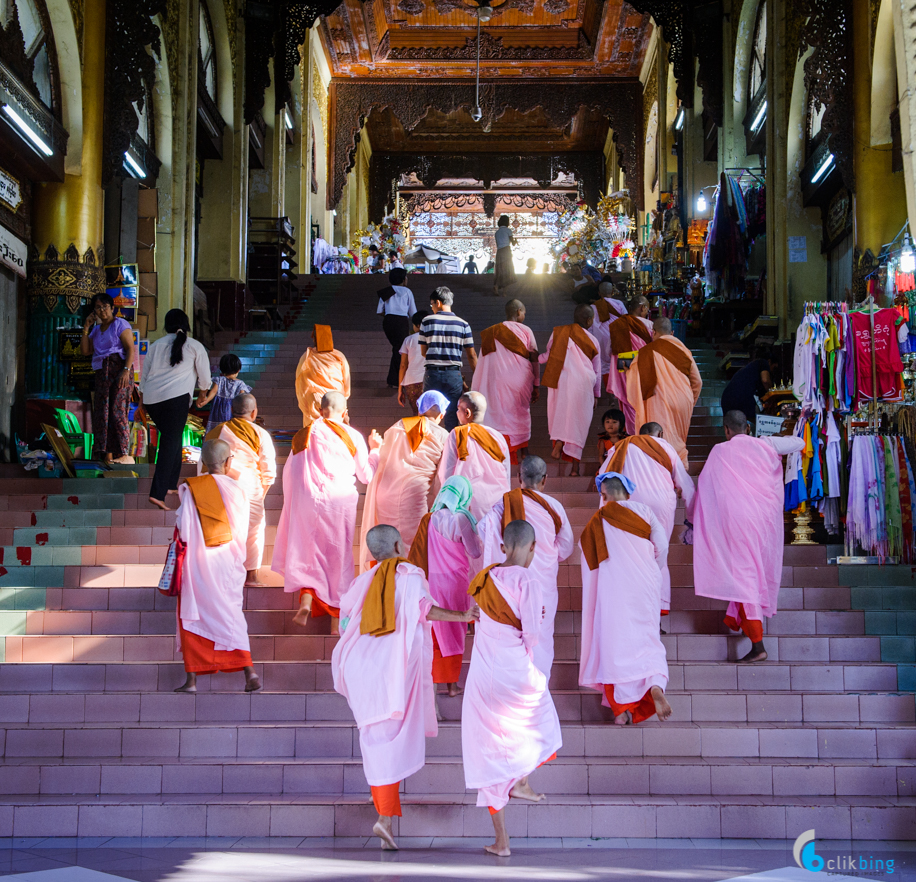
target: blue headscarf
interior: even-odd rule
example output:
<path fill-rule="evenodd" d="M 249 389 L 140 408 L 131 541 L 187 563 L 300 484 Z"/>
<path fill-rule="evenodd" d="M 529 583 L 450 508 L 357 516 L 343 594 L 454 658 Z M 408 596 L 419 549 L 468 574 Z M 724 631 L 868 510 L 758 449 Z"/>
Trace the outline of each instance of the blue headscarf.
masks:
<path fill-rule="evenodd" d="M 456 475 L 447 479 L 438 493 L 432 508 L 432 513 L 444 508 L 446 508 L 454 513 L 461 513 L 467 516 L 472 525 L 476 527 L 477 522 L 468 507 L 473 495 L 472 485 L 466 477 L 460 475 Z"/>
<path fill-rule="evenodd" d="M 422 394 L 417 401 L 418 414 L 422 415 L 434 407 L 439 407 L 440 413 L 445 414 L 449 406 L 449 401 L 444 394 L 436 390 L 430 390 Z"/>
<path fill-rule="evenodd" d="M 628 494 L 632 495 L 636 491 L 636 486 L 632 480 L 625 475 L 615 472 L 606 472 L 597 475 L 595 479 L 596 488 L 600 494 L 602 482 L 614 478 L 618 478 L 623 484 Z"/>

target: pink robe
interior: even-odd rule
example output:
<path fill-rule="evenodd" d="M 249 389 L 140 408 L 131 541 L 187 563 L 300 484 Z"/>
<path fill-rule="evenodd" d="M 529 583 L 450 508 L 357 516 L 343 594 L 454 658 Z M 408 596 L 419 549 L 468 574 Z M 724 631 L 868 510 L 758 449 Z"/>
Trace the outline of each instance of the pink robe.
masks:
<path fill-rule="evenodd" d="M 617 358 L 613 353 L 610 357 L 609 373 L 606 390 L 617 398 L 626 418 L 626 427 L 628 434 L 635 434 L 635 410 L 628 400 L 626 382 L 626 374 L 617 370 Z M 647 344 L 645 340 L 631 333 L 631 351 L 637 351 Z M 644 323 L 651 335 L 653 329 L 652 323 L 646 319 L 639 319 Z"/>
<path fill-rule="evenodd" d="M 804 443 L 801 438 L 790 437 L 754 438 L 748 435 L 740 435 L 714 446 L 699 477 L 697 493 L 687 514 L 694 526 L 693 575 L 696 595 L 759 606 L 762 615 L 768 617 L 776 614 L 784 550 L 784 472 L 781 456 L 801 449 Z"/>
<path fill-rule="evenodd" d="M 656 339 L 665 339 L 690 356 L 691 370 L 689 379 L 665 357 L 654 354 L 657 378 L 656 394 L 643 401 L 638 367 L 639 355 L 625 375 L 628 400 L 634 408 L 635 433 L 647 422 L 657 422 L 663 427 L 665 438 L 676 451 L 683 463 L 687 464 L 687 448 L 686 443 L 694 407 L 701 393 L 703 384 L 698 368 L 689 349 L 679 340 L 670 334 Z"/>
<path fill-rule="evenodd" d="M 668 453 L 672 464 L 673 476 L 649 456 L 631 444 L 628 450 L 623 474 L 634 482 L 636 489 L 630 496 L 630 501 L 642 503 L 648 506 L 660 523 L 669 542 L 673 531 L 679 495 L 687 507 L 691 504 L 695 493 L 695 485 L 673 447 L 664 438 L 654 438 Z M 667 561 L 668 543 L 661 564 L 662 579 L 661 610 L 670 610 L 671 598 L 670 572 Z M 599 471 L 606 472 L 616 448 L 612 448 Z"/>
<path fill-rule="evenodd" d="M 270 434 L 257 424 L 251 423 L 260 440 L 260 451 L 256 453 L 251 446 L 223 424 L 218 438 L 228 443 L 233 455 L 229 475 L 237 479 L 247 495 L 249 503 L 249 524 L 247 536 L 246 570 L 258 570 L 262 564 L 265 545 L 266 525 L 264 498 L 276 479 L 277 472 L 275 448 Z M 203 465 L 198 464 L 198 474 L 203 473 Z"/>
<path fill-rule="evenodd" d="M 601 372 L 602 378 L 609 373 L 611 353 L 610 334 L 610 325 L 619 317 L 612 313 L 607 322 L 600 322 L 596 314 L 595 321 L 589 332 L 599 341 L 601 362 Z M 621 301 L 605 297 L 604 300 L 621 315 L 626 314 L 626 307 Z"/>
<path fill-rule="evenodd" d="M 548 389 L 548 423 L 550 440 L 564 442 L 564 453 L 570 458 L 580 460 L 589 435 L 596 399 L 601 395 L 601 364 L 599 342 L 587 331 L 599 353 L 589 360 L 570 335 L 567 355 L 556 389 Z M 540 363 L 547 364 L 553 344 L 553 334 L 551 334 L 546 351 L 539 358 Z"/>
<path fill-rule="evenodd" d="M 533 649 L 539 639 L 543 605 L 538 583 L 527 569 L 520 567 L 498 567 L 489 571 L 502 596 L 522 624 L 522 630 L 494 621 L 482 612 L 475 629 L 475 639 L 462 707 L 461 739 L 466 788 L 478 790 L 477 805 L 501 809 L 509 802 L 509 791 L 516 782 L 531 773 L 561 748 L 562 740 L 559 719 L 543 672 L 533 663 Z"/>
<path fill-rule="evenodd" d="M 214 547 L 206 547 L 197 509 L 189 486 L 183 483 L 178 489 L 180 504 L 176 512 L 176 522 L 180 536 L 188 545 L 184 566 L 180 604 L 181 626 L 187 631 L 212 641 L 216 651 L 250 650 L 247 622 L 243 610 L 243 588 L 246 576 L 245 561 L 249 514 L 249 506 L 246 493 L 238 481 L 225 475 L 213 475 L 227 512 L 232 536 L 230 542 Z"/>
<path fill-rule="evenodd" d="M 431 629 L 426 617 L 433 605 L 422 570 L 406 562 L 398 565 L 395 580 L 395 631 L 380 637 L 360 633 L 361 615 L 366 594 L 375 575 L 376 567 L 355 579 L 340 600 L 341 636 L 333 650 L 331 662 L 334 689 L 346 698 L 359 728 L 360 750 L 366 778 L 371 787 L 399 782 L 421 769 L 425 763 L 425 739 L 438 734 L 433 683 L 430 674 L 433 656 Z"/>
<path fill-rule="evenodd" d="M 444 508 L 431 514 L 428 535 L 429 591 L 436 604 L 445 609 L 464 611 L 471 607 L 471 599 L 467 592 L 470 581 L 470 559 L 478 560 L 481 555 L 481 546 L 474 528 L 469 519 L 464 514 L 456 514 Z M 460 622 L 434 621 L 433 629 L 442 657 L 463 655 L 468 624 Z"/>
<path fill-rule="evenodd" d="M 453 475 L 463 475 L 472 483 L 473 497 L 469 509 L 478 522 L 501 496 L 510 489 L 511 479 L 511 466 L 509 450 L 504 437 L 497 430 L 484 426 L 497 443 L 504 456 L 503 462 L 496 461 L 479 444 L 469 437 L 467 458 L 463 461 L 458 459 L 456 436 L 454 431 L 450 433 L 446 443 L 438 474 L 440 485 Z"/>
<path fill-rule="evenodd" d="M 570 523 L 563 507 L 560 503 L 546 494 L 538 493 L 561 519 L 561 529 L 557 534 L 554 522 L 549 513 L 534 501 L 525 498 L 525 518 L 535 530 L 537 543 L 534 558 L 529 569 L 530 576 L 538 582 L 544 605 L 544 613 L 538 642 L 533 649 L 533 658 L 536 665 L 549 679 L 554 657 L 554 626 L 558 603 L 558 569 L 560 561 L 568 559 L 575 549 L 575 541 Z M 504 503 L 501 498 L 477 527 L 484 544 L 482 567 L 504 562 L 506 556 L 501 550 Z"/>
<path fill-rule="evenodd" d="M 664 689 L 668 680 L 667 652 L 659 637 L 659 608 L 661 597 L 661 566 L 667 556 L 668 536 L 650 508 L 631 499 L 620 503 L 638 515 L 651 526 L 651 539 L 644 539 L 602 522 L 609 557 L 600 563 L 596 570 L 590 570 L 585 555 L 581 556 L 582 586 L 582 638 L 579 679 L 580 686 L 601 691 L 603 704 L 609 707 L 603 685 L 613 685 L 615 701 L 621 704 L 639 701 L 651 687 L 657 685 Z"/>
<path fill-rule="evenodd" d="M 524 446 L 531 438 L 531 419 L 530 408 L 533 389 L 539 384 L 539 373 L 531 362 L 510 351 L 497 340 L 495 351 L 487 355 L 481 355 L 474 373 L 471 386 L 472 390 L 481 392 L 488 401 L 484 424 L 507 436 L 512 447 Z M 537 345 L 533 332 L 526 325 L 506 320 L 505 325 L 519 338 L 530 351 L 537 352 Z"/>
<path fill-rule="evenodd" d="M 360 433 L 348 426 L 344 427 L 357 449 L 356 457 L 352 455 L 342 440 L 320 418 L 312 426 L 309 447 L 288 458 L 283 471 L 283 506 L 274 547 L 272 570 L 284 576 L 284 592 L 294 592 L 311 587 L 321 601 L 335 609 L 354 576 L 353 541 L 359 495 L 354 482 L 370 483 L 378 460 L 376 451 L 369 455 L 365 441 Z"/>
<path fill-rule="evenodd" d="M 408 553 L 421 518 L 428 512 L 439 463 L 449 433 L 442 427 L 425 418 L 427 434 L 416 451 L 412 450 L 403 423 L 399 421 L 385 432 L 382 446 L 379 450 L 378 468 L 368 487 L 362 516 L 360 546 L 360 566 L 363 573 L 371 567 L 371 555 L 366 544 L 366 537 L 370 529 L 378 524 L 387 524 L 395 527 L 399 532 Z"/>

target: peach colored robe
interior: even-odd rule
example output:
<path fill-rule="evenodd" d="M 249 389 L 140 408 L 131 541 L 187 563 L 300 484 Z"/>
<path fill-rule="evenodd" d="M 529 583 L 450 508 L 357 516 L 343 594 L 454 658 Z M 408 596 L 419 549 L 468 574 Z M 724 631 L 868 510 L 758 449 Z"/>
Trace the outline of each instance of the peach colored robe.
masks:
<path fill-rule="evenodd" d="M 514 566 L 493 568 L 490 573 L 504 599 L 522 625 L 522 630 L 490 619 L 483 610 L 475 627 L 474 643 L 462 706 L 461 739 L 466 788 L 478 790 L 477 805 L 501 809 L 508 803 L 510 791 L 515 782 L 531 773 L 561 748 L 562 740 L 559 720 L 544 674 L 534 663 L 533 650 L 539 639 L 543 606 L 539 584 L 528 569 Z"/>
<path fill-rule="evenodd" d="M 303 588 L 312 588 L 320 600 L 332 607 L 339 607 L 341 597 L 354 577 L 353 542 L 359 494 L 355 482 L 370 483 L 378 461 L 376 450 L 370 454 L 362 435 L 351 427 L 344 426 L 358 453 L 354 457 L 342 440 L 319 418 L 312 426 L 309 447 L 288 458 L 283 471 L 283 505 L 274 548 L 272 570 L 284 577 L 284 592 L 296 592 Z"/>
<path fill-rule="evenodd" d="M 213 475 L 226 509 L 232 535 L 230 542 L 215 547 L 206 547 L 197 509 L 189 486 L 183 483 L 178 490 L 180 505 L 176 512 L 176 522 L 180 536 L 188 545 L 183 571 L 180 609 L 181 626 L 187 631 L 213 641 L 215 651 L 250 650 L 247 622 L 243 610 L 243 588 L 246 576 L 245 562 L 249 515 L 248 497 L 238 481 L 226 475 Z"/>
<path fill-rule="evenodd" d="M 657 339 L 664 339 L 674 344 L 690 357 L 691 366 L 689 379 L 665 357 L 654 354 L 657 377 L 656 393 L 644 401 L 642 397 L 638 364 L 641 354 L 634 360 L 626 374 L 627 397 L 635 412 L 635 433 L 647 422 L 657 422 L 662 426 L 665 438 L 677 452 L 683 463 L 688 464 L 686 441 L 694 407 L 701 393 L 703 384 L 700 373 L 690 350 L 682 342 L 672 335 L 665 335 Z"/>
<path fill-rule="evenodd" d="M 376 567 L 356 578 L 340 599 L 341 636 L 334 648 L 331 663 L 334 689 L 346 698 L 359 728 L 360 750 L 366 778 L 371 787 L 399 782 L 420 770 L 425 763 L 426 738 L 438 734 L 433 683 L 431 676 L 433 654 L 431 626 L 425 617 L 433 605 L 422 570 L 405 562 L 398 565 L 395 578 L 395 631 L 382 637 L 359 633 L 364 600 L 375 574 Z"/>
<path fill-rule="evenodd" d="M 601 360 L 599 343 L 589 331 L 585 331 L 591 338 L 598 353 L 590 360 L 570 336 L 568 350 L 557 388 L 548 390 L 548 423 L 550 440 L 564 442 L 564 453 L 574 459 L 581 460 L 583 451 L 587 442 L 593 416 L 595 401 L 601 394 Z M 553 343 L 552 333 L 545 352 L 539 356 L 540 364 L 546 364 L 550 356 Z"/>
<path fill-rule="evenodd" d="M 303 427 L 308 426 L 320 417 L 320 403 L 324 394 L 329 391 L 337 391 L 349 399 L 351 390 L 350 369 L 346 357 L 339 351 L 335 349 L 325 352 L 319 352 L 313 347 L 308 347 L 297 365 L 295 381 L 296 393 L 300 409 L 303 414 Z"/>
<path fill-rule="evenodd" d="M 440 485 L 453 475 L 462 475 L 470 480 L 473 490 L 473 497 L 469 507 L 471 512 L 478 522 L 504 493 L 509 491 L 511 483 L 511 466 L 509 450 L 503 435 L 495 429 L 483 426 L 495 440 L 504 456 L 503 462 L 499 462 L 492 457 L 475 441 L 469 435 L 468 448 L 468 458 L 462 461 L 458 459 L 457 444 L 454 430 L 449 434 L 439 468 L 438 477 Z"/>
<path fill-rule="evenodd" d="M 402 420 L 386 430 L 379 453 L 378 468 L 367 490 L 362 517 L 360 541 L 360 566 L 363 573 L 370 568 L 371 555 L 366 544 L 366 537 L 370 529 L 378 524 L 388 524 L 397 528 L 405 545 L 405 556 L 409 550 L 420 521 L 429 509 L 440 460 L 448 437 L 447 430 L 425 418 L 427 435 L 416 450 L 412 450 Z"/>
<path fill-rule="evenodd" d="M 581 553 L 582 589 L 582 630 L 579 681 L 580 686 L 601 691 L 603 704 L 609 707 L 603 686 L 613 684 L 615 701 L 621 704 L 639 701 L 651 687 L 657 685 L 664 689 L 668 680 L 666 651 L 659 634 L 659 609 L 661 597 L 661 565 L 667 557 L 668 537 L 650 508 L 631 499 L 619 502 L 647 522 L 651 529 L 651 539 L 644 539 L 612 526 L 606 522 L 602 524 L 609 557 L 594 570 L 590 570 L 585 555 Z"/>
<path fill-rule="evenodd" d="M 561 520 L 561 528 L 558 534 L 551 515 L 535 502 L 526 498 L 524 502 L 525 518 L 535 530 L 536 546 L 534 558 L 529 569 L 529 574 L 538 581 L 544 604 L 544 613 L 539 639 L 533 650 L 534 663 L 549 679 L 554 657 L 554 627 L 558 604 L 558 573 L 559 563 L 569 558 L 575 549 L 574 535 L 564 508 L 557 500 L 536 490 Z M 501 498 L 477 527 L 484 545 L 482 567 L 504 562 L 505 554 L 501 551 L 504 502 Z"/>
<path fill-rule="evenodd" d="M 617 398 L 620 406 L 626 416 L 626 428 L 628 434 L 636 434 L 635 423 L 635 410 L 628 398 L 626 383 L 626 374 L 617 370 L 617 357 L 611 353 L 610 358 L 608 379 L 606 390 Z M 631 333 L 631 351 L 639 351 L 647 342 Z M 639 319 L 644 323 L 651 334 L 653 330 L 653 324 L 646 319 Z"/>
<path fill-rule="evenodd" d="M 663 438 L 654 438 L 668 453 L 672 466 L 673 476 L 649 456 L 631 444 L 627 453 L 623 474 L 634 482 L 636 489 L 630 496 L 630 501 L 646 504 L 651 509 L 662 526 L 669 543 L 673 531 L 679 495 L 686 506 L 691 505 L 694 497 L 695 486 L 682 461 L 672 446 Z M 671 598 L 671 579 L 667 561 L 668 544 L 661 566 L 662 577 L 661 610 L 670 610 Z M 616 448 L 611 448 L 599 472 L 607 471 Z"/>
<path fill-rule="evenodd" d="M 509 437 L 509 443 L 514 447 L 526 444 L 531 437 L 531 419 L 530 408 L 533 389 L 539 384 L 539 372 L 531 362 L 510 351 L 497 340 L 495 352 L 485 355 L 481 355 L 474 373 L 471 386 L 472 390 L 481 392 L 487 400 L 487 408 L 483 423 Z M 529 327 L 518 322 L 506 321 L 505 325 L 533 352 L 537 353 L 537 344 L 533 333 Z"/>

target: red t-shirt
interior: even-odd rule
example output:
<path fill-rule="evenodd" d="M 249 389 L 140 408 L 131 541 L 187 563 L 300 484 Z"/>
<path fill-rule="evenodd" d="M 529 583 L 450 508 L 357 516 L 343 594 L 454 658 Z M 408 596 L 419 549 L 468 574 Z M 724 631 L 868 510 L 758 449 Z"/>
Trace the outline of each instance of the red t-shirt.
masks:
<path fill-rule="evenodd" d="M 880 309 L 874 316 L 874 340 L 878 398 L 885 400 L 898 400 L 902 394 L 901 374 L 903 369 L 897 339 L 897 328 L 902 318 L 896 309 Z M 868 399 L 872 398 L 871 343 L 870 319 L 868 313 L 851 313 L 850 321 L 854 337 L 858 398 Z"/>

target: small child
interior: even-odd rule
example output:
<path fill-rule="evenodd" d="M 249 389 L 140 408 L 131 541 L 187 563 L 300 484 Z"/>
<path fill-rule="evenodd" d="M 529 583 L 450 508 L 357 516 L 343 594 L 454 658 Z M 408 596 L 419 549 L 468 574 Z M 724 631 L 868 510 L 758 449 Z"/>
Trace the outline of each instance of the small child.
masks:
<path fill-rule="evenodd" d="M 627 436 L 626 429 L 626 419 L 624 413 L 618 409 L 609 409 L 603 415 L 602 419 L 603 431 L 599 435 L 599 442 L 597 446 L 600 462 L 604 461 L 609 451 Z"/>
<path fill-rule="evenodd" d="M 403 407 L 410 407 L 414 416 L 418 415 L 416 403 L 424 388 L 425 360 L 420 350 L 419 335 L 420 326 L 425 318 L 431 314 L 428 310 L 420 310 L 412 316 L 413 333 L 406 337 L 399 351 L 401 358 L 399 372 L 398 403 Z"/>
<path fill-rule="evenodd" d="M 251 388 L 237 377 L 242 367 L 241 361 L 237 355 L 228 353 L 221 357 L 219 364 L 220 376 L 214 376 L 212 384 L 208 391 L 199 395 L 196 404 L 198 408 L 204 407 L 208 402 L 213 401 L 209 414 L 207 426 L 207 432 L 218 424 L 232 420 L 231 402 L 236 396 L 243 393 L 251 392 Z"/>

